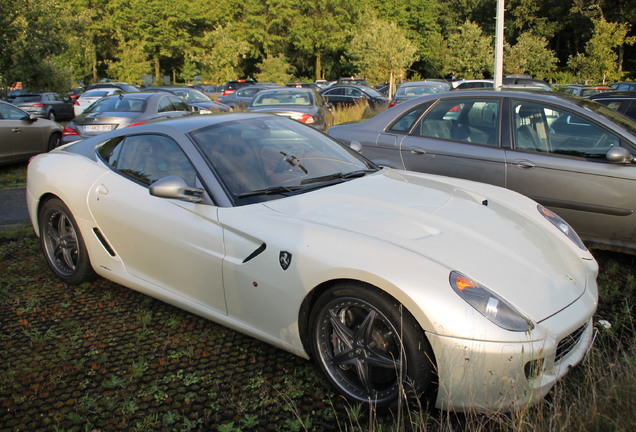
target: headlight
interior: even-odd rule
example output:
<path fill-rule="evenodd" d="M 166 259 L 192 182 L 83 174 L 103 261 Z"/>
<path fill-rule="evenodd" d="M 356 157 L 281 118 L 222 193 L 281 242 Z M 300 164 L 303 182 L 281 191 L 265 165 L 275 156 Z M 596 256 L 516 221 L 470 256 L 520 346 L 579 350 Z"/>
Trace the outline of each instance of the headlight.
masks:
<path fill-rule="evenodd" d="M 568 223 L 560 217 L 553 212 L 541 205 L 538 205 L 537 208 L 540 213 L 556 227 L 572 241 L 582 250 L 587 251 L 586 247 L 578 235 Z"/>
<path fill-rule="evenodd" d="M 522 332 L 532 330 L 534 327 L 533 323 L 503 299 L 482 285 L 458 272 L 454 271 L 450 273 L 450 283 L 453 289 L 458 295 L 489 320 L 500 327 L 507 330 Z"/>

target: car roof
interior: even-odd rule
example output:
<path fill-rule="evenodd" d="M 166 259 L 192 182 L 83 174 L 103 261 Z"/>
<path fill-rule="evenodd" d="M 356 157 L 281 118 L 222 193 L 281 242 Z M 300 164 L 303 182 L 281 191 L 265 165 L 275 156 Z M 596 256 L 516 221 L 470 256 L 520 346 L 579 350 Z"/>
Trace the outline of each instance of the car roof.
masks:
<path fill-rule="evenodd" d="M 589 96 L 589 99 L 616 99 L 623 98 L 621 99 L 632 98 L 636 98 L 636 91 L 614 91 L 608 92 L 598 93 L 594 95 Z"/>

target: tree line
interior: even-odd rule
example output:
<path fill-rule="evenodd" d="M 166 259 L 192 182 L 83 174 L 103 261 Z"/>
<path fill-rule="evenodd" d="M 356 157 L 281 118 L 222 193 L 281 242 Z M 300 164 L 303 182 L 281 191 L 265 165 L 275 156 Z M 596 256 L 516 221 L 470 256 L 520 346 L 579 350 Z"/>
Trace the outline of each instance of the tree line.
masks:
<path fill-rule="evenodd" d="M 340 76 L 362 75 L 372 82 L 454 76 L 467 79 L 492 77 L 496 0 L 368 0 L 362 3 L 343 0 L 316 0 L 309 2 L 285 0 L 55 0 L 8 0 L 0 4 L 0 81 L 4 88 L 18 81 L 30 88 L 67 89 L 79 83 L 88 84 L 106 78 L 140 84 L 143 76 L 158 82 L 167 75 L 172 83 L 189 83 L 197 79 L 211 83 L 224 83 L 231 79 L 252 77 L 260 81 L 285 82 L 291 80 L 335 79 Z M 609 82 L 633 78 L 636 73 L 633 23 L 636 19 L 636 0 L 506 0 L 504 72 L 530 75 L 553 82 Z"/>

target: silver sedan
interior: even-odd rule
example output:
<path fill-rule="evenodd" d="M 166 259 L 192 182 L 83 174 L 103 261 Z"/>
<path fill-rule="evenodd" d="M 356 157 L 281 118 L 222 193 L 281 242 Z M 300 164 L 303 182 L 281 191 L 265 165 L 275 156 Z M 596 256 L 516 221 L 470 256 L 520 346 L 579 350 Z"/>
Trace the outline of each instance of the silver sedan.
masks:
<path fill-rule="evenodd" d="M 422 97 L 401 104 L 362 123 L 337 126 L 330 129 L 329 134 L 343 142 L 361 150 L 362 154 L 382 165 L 473 180 L 505 187 L 521 193 L 552 209 L 571 224 L 589 246 L 632 253 L 636 252 L 636 123 L 593 101 L 552 92 L 486 91 L 453 92 Z"/>

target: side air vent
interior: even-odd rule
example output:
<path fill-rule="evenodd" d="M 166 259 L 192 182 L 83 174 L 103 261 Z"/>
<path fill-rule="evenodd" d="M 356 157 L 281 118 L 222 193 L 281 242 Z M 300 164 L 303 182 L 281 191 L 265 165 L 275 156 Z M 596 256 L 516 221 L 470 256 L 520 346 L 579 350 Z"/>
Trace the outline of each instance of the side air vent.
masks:
<path fill-rule="evenodd" d="M 107 241 L 106 240 L 103 235 L 98 228 L 93 228 L 93 231 L 95 235 L 98 239 L 102 245 L 109 254 L 110 255 L 114 257 L 116 255 L 114 251 Z"/>
<path fill-rule="evenodd" d="M 243 263 L 246 263 L 262 253 L 266 248 L 266 244 L 264 243 L 260 246 L 253 252 L 247 257 L 243 260 Z"/>

